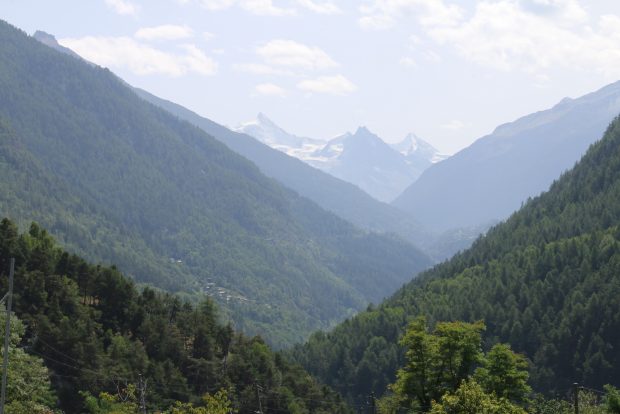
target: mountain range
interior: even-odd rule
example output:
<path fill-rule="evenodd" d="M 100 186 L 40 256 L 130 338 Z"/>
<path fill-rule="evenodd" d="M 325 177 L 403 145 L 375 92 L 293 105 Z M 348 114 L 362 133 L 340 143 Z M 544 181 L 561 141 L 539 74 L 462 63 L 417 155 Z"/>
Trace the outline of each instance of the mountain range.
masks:
<path fill-rule="evenodd" d="M 620 81 L 576 99 L 566 98 L 550 109 L 531 114 L 496 128 L 493 133 L 477 140 L 470 146 L 442 162 L 430 167 L 391 204 L 408 212 L 431 231 L 442 232 L 450 229 L 483 226 L 505 219 L 530 197 L 534 197 L 547 188 L 557 177 L 575 164 L 591 144 L 601 137 L 607 126 L 620 111 Z"/>
<path fill-rule="evenodd" d="M 408 214 L 386 203 L 381 202 L 372 197 L 358 187 L 311 166 L 295 157 L 290 156 L 263 143 L 249 135 L 233 131 L 207 118 L 201 116 L 177 104 L 157 97 L 143 90 L 135 88 L 136 93 L 145 100 L 191 123 L 225 144 L 232 150 L 251 161 L 266 175 L 273 178 L 285 186 L 316 203 L 323 208 L 364 229 L 382 233 L 394 233 L 426 251 L 438 252 L 438 256 L 445 257 L 452 251 L 453 245 L 430 247 L 435 237 Z"/>
<path fill-rule="evenodd" d="M 363 228 L 375 231 L 395 233 L 420 247 L 429 255 L 439 261 L 468 246 L 481 233 L 510 214 L 524 201 L 546 188 L 552 179 L 575 163 L 619 108 L 617 86 L 610 85 L 602 90 L 574 100 L 566 99 L 551 109 L 524 117 L 512 123 L 500 126 L 493 134 L 480 139 L 451 158 L 438 163 L 443 158 L 433 147 L 411 134 L 388 149 L 385 143 L 365 128 L 361 128 L 354 134 L 349 133 L 328 142 L 293 135 L 285 131 L 263 114 L 236 129 L 254 136 L 262 145 L 241 133 L 237 134 L 176 104 L 162 100 L 144 91 L 136 90 L 141 97 L 198 126 L 256 164 L 262 172 L 302 195 L 316 202 L 322 207 Z M 344 180 L 378 184 L 382 180 L 372 175 L 382 170 L 388 184 L 378 185 L 380 191 L 392 192 L 384 187 L 394 183 L 412 170 L 403 168 L 403 156 L 408 166 L 418 165 L 429 169 L 388 207 L 386 203 L 376 202 L 355 187 L 333 177 L 339 174 Z M 291 159 L 295 157 L 330 172 L 331 177 Z M 65 53 L 68 49 L 54 43 L 53 36 L 45 35 L 43 41 Z"/>
<path fill-rule="evenodd" d="M 355 133 L 346 133 L 328 141 L 296 136 L 285 131 L 263 114 L 259 113 L 256 120 L 244 123 L 234 130 L 250 135 L 267 145 L 305 162 L 342 180 L 352 183 L 380 201 L 390 202 L 419 177 L 422 172 L 431 165 L 446 158 L 429 144 L 412 134 L 407 135 L 400 143 L 390 145 L 364 127 L 358 128 Z"/>
<path fill-rule="evenodd" d="M 70 250 L 96 261 L 113 264 L 140 282 L 191 295 L 209 294 L 244 332 L 263 334 L 272 344 L 283 346 L 303 339 L 310 331 L 327 326 L 384 297 L 430 263 L 425 255 L 397 237 L 370 233 L 357 228 L 262 174 L 257 167 L 200 129 L 145 101 L 111 72 L 52 49 L 7 24 L 0 23 L 0 77 L 0 214 L 12 218 L 23 227 L 33 220 L 41 223 Z"/>

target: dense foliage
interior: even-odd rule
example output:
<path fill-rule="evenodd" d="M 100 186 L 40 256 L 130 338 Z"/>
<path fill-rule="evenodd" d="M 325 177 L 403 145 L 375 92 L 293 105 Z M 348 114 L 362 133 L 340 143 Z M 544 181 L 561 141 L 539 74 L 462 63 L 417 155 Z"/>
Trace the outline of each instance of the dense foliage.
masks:
<path fill-rule="evenodd" d="M 24 336 L 26 327 L 21 320 L 12 314 L 9 322 L 11 330 L 9 344 L 6 401 L 6 412 L 15 414 L 28 413 L 37 414 L 50 413 L 56 402 L 56 396 L 52 390 L 48 370 L 40 357 L 26 353 L 24 348 L 20 346 Z M 6 309 L 3 305 L 0 311 L 0 325 L 2 329 L 0 333 L 0 343 L 4 343 L 6 316 Z M 4 346 L 0 352 L 4 357 Z"/>
<path fill-rule="evenodd" d="M 382 398 L 378 403 L 381 414 L 396 414 L 403 409 L 416 412 L 451 413 L 524 413 L 523 409 L 531 389 L 527 383 L 528 376 L 527 365 L 523 356 L 516 354 L 506 344 L 497 344 L 485 355 L 482 351 L 482 333 L 486 326 L 480 321 L 474 323 L 452 322 L 439 322 L 431 333 L 424 317 L 419 317 L 410 323 L 400 342 L 406 351 L 406 363 L 397 373 L 397 381 L 389 387 L 393 393 Z"/>
<path fill-rule="evenodd" d="M 300 367 L 289 363 L 278 354 L 273 354 L 260 337 L 249 338 L 233 332 L 231 326 L 218 323 L 214 304 L 209 299 L 195 307 L 169 294 L 160 294 L 149 288 L 140 291 L 115 268 L 92 265 L 78 257 L 60 249 L 46 231 L 34 223 L 27 234 L 19 234 L 15 224 L 5 218 L 0 224 L 0 290 L 6 291 L 9 257 L 16 258 L 14 310 L 27 327 L 22 341 L 33 356 L 42 358 L 49 370 L 53 387 L 63 409 L 69 412 L 82 412 L 87 402 L 91 408 L 114 403 L 114 399 L 103 394 L 101 402 L 94 398 L 103 392 L 112 397 L 133 386 L 134 394 L 143 389 L 149 410 L 171 407 L 177 399 L 183 403 L 200 403 L 202 396 L 208 393 L 215 396 L 218 390 L 227 390 L 233 407 L 241 413 L 255 412 L 259 398 L 264 412 L 332 413 L 348 411 L 334 393 L 314 380 Z M 42 384 L 42 402 L 48 402 L 53 396 Z M 40 371 L 35 362 L 31 369 Z"/>
<path fill-rule="evenodd" d="M 397 343 L 406 325 L 418 315 L 426 315 L 430 322 L 459 320 L 468 321 L 484 320 L 487 328 L 483 337 L 486 350 L 498 342 L 509 342 L 514 350 L 527 356 L 531 362 L 531 382 L 535 390 L 563 395 L 577 382 L 599 389 L 607 383 L 618 386 L 620 377 L 620 283 L 620 121 L 616 120 L 609 127 L 603 139 L 592 146 L 578 165 L 555 182 L 548 192 L 528 202 L 506 222 L 497 226 L 465 252 L 421 275 L 376 309 L 372 308 L 345 322 L 329 333 L 316 333 L 307 344 L 293 350 L 295 357 L 312 372 L 354 400 L 373 391 L 380 395 L 395 378 L 396 369 L 403 364 L 403 350 Z"/>
<path fill-rule="evenodd" d="M 198 128 L 140 99 L 135 92 L 106 69 L 99 68 L 51 49 L 4 23 L 0 25 L 0 214 L 10 217 L 24 228 L 33 220 L 43 225 L 69 249 L 91 260 L 113 263 L 136 280 L 167 289 L 209 293 L 232 314 L 238 328 L 251 333 L 260 332 L 272 343 L 280 346 L 302 340 L 314 329 L 328 327 L 372 302 L 380 301 L 429 263 L 425 256 L 407 243 L 390 236 L 380 236 L 361 231 L 261 174 L 258 168 Z"/>

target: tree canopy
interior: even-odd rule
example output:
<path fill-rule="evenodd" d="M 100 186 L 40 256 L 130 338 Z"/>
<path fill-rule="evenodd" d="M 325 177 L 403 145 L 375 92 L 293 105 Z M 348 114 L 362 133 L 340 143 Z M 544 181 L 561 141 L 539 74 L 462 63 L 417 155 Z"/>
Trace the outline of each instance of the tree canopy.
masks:
<path fill-rule="evenodd" d="M 24 324 L 16 322 L 12 340 L 21 347 L 11 348 L 14 365 L 10 365 L 9 398 L 52 407 L 58 407 L 67 412 L 107 413 L 133 409 L 143 395 L 149 411 L 171 409 L 184 410 L 222 410 L 228 400 L 231 407 L 242 413 L 257 410 L 257 387 L 260 387 L 260 403 L 265 413 L 286 411 L 308 413 L 348 412 L 348 408 L 334 392 L 319 383 L 299 366 L 290 363 L 281 355 L 273 352 L 260 337 L 247 337 L 234 331 L 231 326 L 220 322 L 214 303 L 208 299 L 194 305 L 168 293 L 161 293 L 149 288 L 139 289 L 115 268 L 92 264 L 61 249 L 44 229 L 33 223 L 27 233 L 20 233 L 15 223 L 4 218 L 0 223 L 0 290 L 6 291 L 9 258 L 15 257 L 14 311 Z"/>

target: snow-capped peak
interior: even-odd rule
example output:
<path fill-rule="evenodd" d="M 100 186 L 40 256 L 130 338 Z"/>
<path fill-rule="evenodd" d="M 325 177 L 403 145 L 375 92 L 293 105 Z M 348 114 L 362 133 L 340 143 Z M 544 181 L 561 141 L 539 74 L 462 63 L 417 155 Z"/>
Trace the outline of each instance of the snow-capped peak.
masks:
<path fill-rule="evenodd" d="M 280 131 L 284 131 L 279 127 L 274 122 L 263 113 L 259 112 L 256 117 L 256 121 L 258 124 L 268 128 L 273 129 Z"/>
<path fill-rule="evenodd" d="M 348 132 L 326 141 L 300 137 L 289 133 L 280 128 L 263 113 L 259 113 L 255 120 L 243 124 L 235 130 L 245 133 L 274 148 L 344 180 L 353 183 L 379 200 L 389 202 L 420 176 L 421 173 L 433 163 L 445 158 L 433 147 L 413 134 L 409 134 L 398 144 L 390 145 L 364 126 L 358 127 L 354 133 Z"/>
<path fill-rule="evenodd" d="M 420 141 L 424 142 L 413 133 L 409 133 L 403 140 L 397 143 L 392 144 L 392 149 L 393 148 L 402 154 L 407 156 L 418 149 L 419 143 Z"/>
<path fill-rule="evenodd" d="M 411 158 L 422 158 L 434 163 L 438 162 L 448 157 L 448 155 L 442 154 L 434 147 L 432 145 L 420 138 L 415 133 L 410 133 L 401 141 L 390 146 L 394 149 L 406 157 Z"/>
<path fill-rule="evenodd" d="M 268 117 L 264 113 L 259 112 L 255 120 L 243 123 L 233 130 L 238 132 L 247 134 L 273 148 L 286 153 L 291 156 L 302 159 L 321 148 L 325 145 L 325 141 L 316 140 L 311 138 L 301 137 L 288 133 L 276 124 Z"/>
<path fill-rule="evenodd" d="M 303 144 L 305 139 L 288 133 L 281 128 L 268 118 L 265 114 L 261 112 L 257 116 L 255 120 L 243 123 L 235 129 L 235 131 L 245 133 L 254 137 L 260 141 L 270 146 L 286 151 L 285 148 L 300 148 Z"/>

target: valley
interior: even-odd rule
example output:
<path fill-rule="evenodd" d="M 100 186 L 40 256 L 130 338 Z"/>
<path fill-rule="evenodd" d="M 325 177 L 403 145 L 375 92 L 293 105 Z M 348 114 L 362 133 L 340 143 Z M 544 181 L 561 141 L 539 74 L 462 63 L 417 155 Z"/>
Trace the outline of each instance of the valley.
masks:
<path fill-rule="evenodd" d="M 361 4 L 323 0 L 145 2 L 141 0 L 105 0 L 85 3 L 0 3 L 0 302 L 2 349 L 0 413 L 14 414 L 620 414 L 620 73 L 618 69 L 620 6 L 606 0 L 587 5 L 582 1 L 366 1 Z"/>

